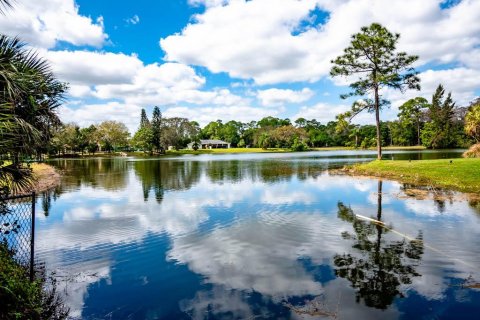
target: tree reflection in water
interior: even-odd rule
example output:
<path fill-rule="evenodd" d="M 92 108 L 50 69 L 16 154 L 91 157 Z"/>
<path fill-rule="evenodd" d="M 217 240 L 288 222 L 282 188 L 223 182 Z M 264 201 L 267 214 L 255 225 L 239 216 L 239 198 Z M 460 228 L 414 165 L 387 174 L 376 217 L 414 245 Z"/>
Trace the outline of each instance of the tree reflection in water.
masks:
<path fill-rule="evenodd" d="M 199 162 L 191 161 L 134 161 L 133 166 L 134 172 L 141 182 L 145 201 L 147 201 L 151 191 L 153 191 L 157 202 L 161 203 L 164 197 L 165 191 L 176 190 L 186 190 L 190 188 L 199 181 L 201 173 L 199 165 Z"/>
<path fill-rule="evenodd" d="M 420 231 L 416 239 L 410 241 L 406 239 L 396 240 L 385 239 L 389 228 L 385 228 L 385 225 L 359 219 L 351 209 L 339 201 L 338 206 L 338 217 L 344 221 L 352 223 L 354 233 L 343 232 L 342 237 L 347 240 L 353 241 L 354 252 L 350 253 L 338 254 L 334 256 L 335 274 L 350 281 L 353 288 L 357 289 L 356 296 L 357 303 L 363 299 L 367 306 L 385 310 L 393 301 L 396 296 L 404 297 L 399 287 L 403 284 L 410 284 L 413 277 L 421 276 L 416 270 L 423 253 L 423 237 Z M 378 181 L 377 215 L 375 220 L 382 221 L 382 181 Z"/>

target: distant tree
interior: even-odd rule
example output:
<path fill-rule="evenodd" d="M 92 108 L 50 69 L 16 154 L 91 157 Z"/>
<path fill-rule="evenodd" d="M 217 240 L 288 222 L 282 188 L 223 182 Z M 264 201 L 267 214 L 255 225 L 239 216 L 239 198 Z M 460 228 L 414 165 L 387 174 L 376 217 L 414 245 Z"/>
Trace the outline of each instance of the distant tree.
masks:
<path fill-rule="evenodd" d="M 420 90 L 419 80 L 417 73 L 410 65 L 418 59 L 418 57 L 401 52 L 396 52 L 396 45 L 400 35 L 391 33 L 384 27 L 378 23 L 374 23 L 369 26 L 361 28 L 361 32 L 352 36 L 352 40 L 350 46 L 345 49 L 343 55 L 331 61 L 334 65 L 330 72 L 332 77 L 341 76 L 358 76 L 358 80 L 350 84 L 353 91 L 346 95 L 340 97 L 345 98 L 351 96 L 362 96 L 373 94 L 373 104 L 364 109 L 370 111 L 375 112 L 375 116 L 377 128 L 377 157 L 381 160 L 382 152 L 381 146 L 380 115 L 381 101 L 380 90 L 385 87 L 401 90 L 402 92 L 407 88 Z"/>
<path fill-rule="evenodd" d="M 467 113 L 465 117 L 465 133 L 475 139 L 476 143 L 480 143 L 480 98 L 477 98 L 470 106 Z"/>
<path fill-rule="evenodd" d="M 171 118 L 164 118 L 162 122 L 162 145 L 171 146 L 178 150 L 179 149 L 185 147 L 189 142 L 193 140 L 198 136 L 199 132 L 197 127 L 191 123 L 188 119 L 184 118 L 176 117 Z"/>
<path fill-rule="evenodd" d="M 450 92 L 444 100 L 445 88 L 439 84 L 432 98 L 432 102 L 428 108 L 427 115 L 429 119 L 426 123 L 421 133 L 421 138 L 424 146 L 434 149 L 451 147 L 455 146 L 456 140 L 456 133 L 454 125 L 455 105 Z"/>
<path fill-rule="evenodd" d="M 390 122 L 388 124 L 390 131 L 392 143 L 392 145 L 400 146 L 404 146 L 409 145 L 410 141 L 410 134 L 405 134 L 405 126 L 398 120 Z"/>
<path fill-rule="evenodd" d="M 278 127 L 282 126 L 291 125 L 291 123 L 289 119 L 282 119 L 270 116 L 262 118 L 259 122 L 258 120 L 257 124 L 260 128 L 273 127 Z"/>
<path fill-rule="evenodd" d="M 416 138 L 417 145 L 421 145 L 421 141 L 420 132 L 422 123 L 425 116 L 425 112 L 429 105 L 428 101 L 422 97 L 417 97 L 407 101 L 403 105 L 399 107 L 400 112 L 398 115 L 401 124 L 406 128 L 414 126 L 416 130 Z"/>
<path fill-rule="evenodd" d="M 225 141 L 230 143 L 234 146 L 235 146 L 239 143 L 240 139 L 241 132 L 243 128 L 243 124 L 241 122 L 237 122 L 237 121 L 232 120 L 224 124 L 221 130 L 220 138 Z"/>
<path fill-rule="evenodd" d="M 150 126 L 150 122 L 146 114 L 145 108 L 144 110 L 142 107 L 141 113 L 140 128 L 143 128 L 147 126 Z"/>
<path fill-rule="evenodd" d="M 200 134 L 202 138 L 207 139 L 221 139 L 221 133 L 223 126 L 222 120 L 216 120 L 218 121 L 213 121 L 209 123 L 202 129 Z"/>
<path fill-rule="evenodd" d="M 104 150 L 110 151 L 111 150 L 116 151 L 118 147 L 126 146 L 130 135 L 127 128 L 123 123 L 116 121 L 105 121 L 97 126 L 97 132 L 99 140 L 102 145 Z"/>
<path fill-rule="evenodd" d="M 153 134 L 151 126 L 147 125 L 139 128 L 134 135 L 131 142 L 134 148 L 137 149 L 141 150 L 145 152 L 152 153 L 153 149 L 153 143 L 152 145 L 153 138 Z"/>
<path fill-rule="evenodd" d="M 307 125 L 307 121 L 306 119 L 301 117 L 301 118 L 296 119 L 295 122 L 294 122 L 297 127 L 303 128 Z"/>
<path fill-rule="evenodd" d="M 160 110 L 156 105 L 153 110 L 152 121 L 151 120 L 152 139 L 151 143 L 155 151 L 160 152 L 162 151 L 162 139 L 162 115 Z"/>
<path fill-rule="evenodd" d="M 98 136 L 97 127 L 93 125 L 88 126 L 90 127 L 82 128 L 80 131 L 84 138 L 86 143 L 86 148 L 88 152 L 94 154 L 98 149 Z"/>
<path fill-rule="evenodd" d="M 282 148 L 291 148 L 295 144 L 297 149 L 299 148 L 306 149 L 306 141 L 308 136 L 306 132 L 303 128 L 296 128 L 291 125 L 286 125 L 284 126 L 278 127 L 270 131 L 269 135 L 275 147 Z M 300 145 L 305 145 L 305 147 L 300 147 Z"/>

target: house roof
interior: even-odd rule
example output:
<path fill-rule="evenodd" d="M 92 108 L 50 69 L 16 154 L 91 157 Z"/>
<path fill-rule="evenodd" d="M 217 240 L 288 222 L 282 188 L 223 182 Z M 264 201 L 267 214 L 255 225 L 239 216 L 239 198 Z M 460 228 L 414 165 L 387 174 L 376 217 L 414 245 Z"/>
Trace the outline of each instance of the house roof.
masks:
<path fill-rule="evenodd" d="M 208 139 L 206 140 L 200 140 L 200 144 L 227 144 L 229 143 L 221 140 L 212 140 Z"/>

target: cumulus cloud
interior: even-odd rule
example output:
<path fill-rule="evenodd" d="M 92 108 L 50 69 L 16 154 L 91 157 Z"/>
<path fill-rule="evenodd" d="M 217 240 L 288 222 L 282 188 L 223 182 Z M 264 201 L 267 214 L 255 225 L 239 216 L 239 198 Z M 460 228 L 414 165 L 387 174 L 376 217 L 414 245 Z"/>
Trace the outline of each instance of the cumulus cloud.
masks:
<path fill-rule="evenodd" d="M 180 33 L 161 39 L 160 45 L 166 52 L 166 59 L 205 66 L 214 72 L 228 72 L 232 77 L 243 78 L 253 78 L 259 84 L 298 81 L 314 81 L 327 74 L 330 67 L 330 59 L 339 54 L 348 43 L 351 35 L 359 30 L 361 26 L 367 25 L 374 21 L 382 23 L 393 32 L 401 32 L 400 48 L 421 56 L 422 62 L 435 61 L 445 63 L 460 59 L 480 43 L 479 2 L 466 0 L 446 10 L 441 10 L 439 0 L 413 1 L 352 1 L 306 0 L 302 1 L 286 0 L 280 5 L 274 0 L 262 1 L 192 1 L 208 5 L 205 13 L 197 15 L 195 21 L 191 23 Z M 295 33 L 301 23 L 310 20 L 316 8 L 329 13 L 329 19 L 322 25 L 304 28 L 303 32 Z M 410 13 L 407 17 L 403 14 L 406 10 Z"/>
<path fill-rule="evenodd" d="M 226 106 L 241 105 L 248 103 L 248 99 L 239 96 L 224 88 L 217 88 L 210 90 L 201 90 L 206 82 L 205 77 L 198 75 L 192 67 L 178 63 L 154 63 L 146 65 L 134 54 L 128 55 L 121 53 L 82 51 L 42 51 L 42 53 L 51 63 L 54 71 L 62 81 L 68 82 L 70 86 L 70 96 L 78 98 L 86 98 L 93 97 L 106 101 L 106 105 L 111 99 L 120 100 L 127 105 L 143 106 L 154 105 L 171 105 L 183 102 L 194 104 L 209 104 Z"/>
<path fill-rule="evenodd" d="M 49 51 L 43 52 L 44 56 L 50 61 L 53 71 L 59 78 L 72 84 L 77 84 L 91 86 L 105 84 L 115 84 L 130 83 L 137 73 L 144 67 L 142 61 L 135 55 L 127 55 L 122 53 L 83 51 L 66 51 Z"/>
<path fill-rule="evenodd" d="M 296 91 L 289 89 L 284 89 L 270 88 L 272 89 L 260 90 L 258 91 L 257 96 L 263 106 L 281 106 L 287 103 L 298 103 L 306 101 L 310 99 L 314 94 L 312 90 L 308 88 L 304 88 L 300 91 Z"/>
<path fill-rule="evenodd" d="M 113 119 L 124 123 L 132 134 L 138 127 L 138 119 L 141 111 L 141 107 L 137 105 L 131 105 L 113 101 L 109 102 L 92 104 L 70 105 L 65 105 L 60 108 L 59 113 L 61 119 L 65 122 L 69 122 L 74 121 L 82 127 L 100 123 L 100 122 Z"/>
<path fill-rule="evenodd" d="M 103 17 L 99 17 L 94 21 L 91 17 L 87 17 L 80 14 L 78 6 L 74 0 L 23 0 L 15 3 L 14 9 L 8 11 L 6 15 L 0 19 L 0 28 L 4 34 L 12 36 L 18 36 L 23 40 L 36 47 L 45 48 L 53 48 L 60 41 L 64 41 L 78 46 L 83 45 L 88 45 L 97 47 L 101 47 L 109 37 L 104 31 Z"/>

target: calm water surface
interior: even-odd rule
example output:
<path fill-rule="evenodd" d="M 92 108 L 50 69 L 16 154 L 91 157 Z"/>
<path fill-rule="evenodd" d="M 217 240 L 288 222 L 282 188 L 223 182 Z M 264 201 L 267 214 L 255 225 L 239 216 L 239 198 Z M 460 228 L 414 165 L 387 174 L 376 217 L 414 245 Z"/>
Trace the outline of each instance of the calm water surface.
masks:
<path fill-rule="evenodd" d="M 90 319 L 314 319 L 318 318 L 357 319 L 478 319 L 480 310 L 480 257 L 480 204 L 473 199 L 456 194 L 434 191 L 438 199 L 409 197 L 403 185 L 395 182 L 355 177 L 329 175 L 328 169 L 349 163 L 375 158 L 375 152 L 339 151 L 285 154 L 204 155 L 157 159 L 120 158 L 116 159 L 56 160 L 52 164 L 65 171 L 62 186 L 38 199 L 36 258 L 45 262 L 48 269 L 55 272 L 73 318 Z M 422 159 L 460 156 L 458 152 L 389 152 L 384 157 L 398 159 Z M 368 218 L 379 220 L 384 224 L 373 223 Z"/>

